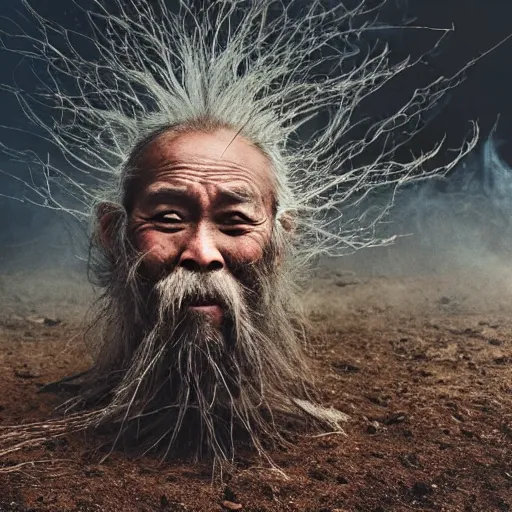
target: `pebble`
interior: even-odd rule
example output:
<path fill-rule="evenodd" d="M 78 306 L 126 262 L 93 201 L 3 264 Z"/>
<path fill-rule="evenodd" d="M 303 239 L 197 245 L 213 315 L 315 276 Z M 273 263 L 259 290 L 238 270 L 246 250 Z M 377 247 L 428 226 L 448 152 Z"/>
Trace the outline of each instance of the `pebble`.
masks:
<path fill-rule="evenodd" d="M 26 318 L 26 320 L 33 323 L 40 324 L 51 327 L 59 325 L 62 321 L 61 319 L 57 318 L 53 318 L 33 315 Z"/>
<path fill-rule="evenodd" d="M 221 503 L 221 505 L 224 509 L 236 511 L 236 510 L 240 510 L 243 508 L 242 504 L 232 502 L 227 500 L 223 500 Z"/>
<path fill-rule="evenodd" d="M 37 378 L 41 376 L 40 372 L 36 372 L 38 371 L 32 369 L 25 366 L 25 367 L 17 369 L 14 370 L 15 375 L 19 378 L 26 379 L 30 379 Z"/>

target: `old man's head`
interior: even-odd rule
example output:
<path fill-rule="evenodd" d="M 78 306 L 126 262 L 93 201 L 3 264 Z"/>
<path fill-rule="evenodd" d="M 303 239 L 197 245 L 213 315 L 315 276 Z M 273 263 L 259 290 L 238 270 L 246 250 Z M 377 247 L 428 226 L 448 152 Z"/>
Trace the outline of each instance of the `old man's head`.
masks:
<path fill-rule="evenodd" d="M 130 437 L 135 431 L 138 444 L 169 447 L 195 445 L 199 450 L 206 447 L 223 458 L 233 451 L 234 435 L 246 437 L 259 448 L 261 434 L 276 435 L 273 423 L 280 414 L 298 414 L 294 399 L 305 399 L 308 373 L 302 349 L 304 325 L 289 264 L 289 239 L 293 232 L 287 215 L 278 216 L 280 186 L 270 158 L 257 145 L 230 128 L 204 122 L 193 127 L 169 127 L 152 132 L 135 147 L 122 175 L 119 204 L 100 203 L 95 240 L 107 266 L 97 269 L 104 288 L 95 333 L 101 338 L 94 367 L 85 381 L 81 398 L 89 403 L 102 404 L 113 421 L 119 422 Z"/>

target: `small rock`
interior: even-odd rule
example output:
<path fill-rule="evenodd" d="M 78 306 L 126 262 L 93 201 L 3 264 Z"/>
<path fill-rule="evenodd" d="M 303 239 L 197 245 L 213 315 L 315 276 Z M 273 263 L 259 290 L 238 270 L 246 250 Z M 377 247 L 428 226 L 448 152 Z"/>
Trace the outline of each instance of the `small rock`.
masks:
<path fill-rule="evenodd" d="M 33 323 L 52 327 L 53 326 L 59 325 L 62 321 L 60 319 L 56 318 L 45 317 L 45 316 L 32 315 L 27 317 L 26 316 L 26 320 Z"/>
<path fill-rule="evenodd" d="M 489 345 L 498 346 L 502 345 L 503 342 L 501 340 L 494 338 L 492 338 L 488 340 Z"/>
<path fill-rule="evenodd" d="M 407 420 L 407 414 L 404 412 L 399 411 L 401 412 L 396 412 L 391 414 L 391 415 L 385 417 L 382 421 L 385 425 L 390 425 L 402 423 Z"/>
<path fill-rule="evenodd" d="M 374 422 L 368 426 L 366 430 L 367 433 L 372 435 L 377 434 L 378 430 L 378 427 L 374 424 L 378 422 Z"/>
<path fill-rule="evenodd" d="M 311 468 L 308 472 L 309 477 L 314 479 L 317 480 L 324 481 L 328 479 L 328 473 L 325 469 L 321 468 Z"/>
<path fill-rule="evenodd" d="M 45 318 L 46 317 L 43 317 L 35 315 L 31 315 L 31 316 L 26 317 L 26 320 L 32 323 L 40 324 L 44 324 Z"/>
<path fill-rule="evenodd" d="M 15 375 L 20 378 L 25 379 L 29 379 L 36 378 L 40 377 L 41 374 L 34 370 L 27 367 L 26 367 L 14 370 Z"/>
<path fill-rule="evenodd" d="M 413 486 L 411 490 L 414 495 L 419 497 L 427 495 L 433 492 L 431 486 L 423 482 L 416 482 Z"/>
<path fill-rule="evenodd" d="M 358 373 L 361 369 L 356 365 L 346 361 L 337 361 L 333 363 L 332 364 L 333 368 L 339 373 Z"/>
<path fill-rule="evenodd" d="M 52 318 L 45 317 L 43 323 L 45 325 L 51 327 L 59 325 L 62 321 L 61 319 L 56 318 L 52 319 Z"/>
<path fill-rule="evenodd" d="M 445 296 L 443 296 L 439 299 L 439 303 L 445 305 L 450 303 L 451 301 L 451 299 Z"/>
<path fill-rule="evenodd" d="M 224 509 L 236 511 L 234 510 L 240 510 L 243 508 L 242 504 L 232 502 L 227 500 L 223 500 L 221 503 L 221 505 Z"/>
<path fill-rule="evenodd" d="M 344 287 L 352 285 L 356 285 L 360 284 L 360 281 L 356 279 L 352 278 L 353 279 L 345 279 L 336 281 L 335 284 L 338 287 Z"/>

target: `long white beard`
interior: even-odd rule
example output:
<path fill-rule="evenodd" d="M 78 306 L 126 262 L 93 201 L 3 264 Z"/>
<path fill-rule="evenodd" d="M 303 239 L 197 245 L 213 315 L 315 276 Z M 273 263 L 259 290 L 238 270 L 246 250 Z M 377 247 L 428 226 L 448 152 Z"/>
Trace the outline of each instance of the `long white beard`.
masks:
<path fill-rule="evenodd" d="M 107 415 L 121 423 L 121 430 L 130 429 L 136 423 L 137 444 L 146 443 L 151 447 L 164 443 L 169 449 L 177 444 L 184 445 L 195 442 L 200 450 L 204 446 L 223 459 L 229 457 L 233 450 L 233 438 L 236 428 L 248 434 L 253 444 L 260 448 L 257 432 L 270 432 L 271 411 L 276 402 L 288 402 L 286 388 L 293 385 L 290 380 L 301 382 L 301 371 L 305 366 L 299 340 L 282 303 L 269 295 L 269 287 L 264 285 L 264 272 L 244 286 L 226 270 L 201 274 L 177 268 L 156 284 L 146 302 L 149 307 L 152 327 L 147 330 L 139 342 L 121 379 L 112 390 L 110 403 L 106 406 Z M 204 314 L 190 311 L 188 304 L 202 299 L 218 302 L 224 306 L 224 321 L 222 327 L 214 326 Z"/>

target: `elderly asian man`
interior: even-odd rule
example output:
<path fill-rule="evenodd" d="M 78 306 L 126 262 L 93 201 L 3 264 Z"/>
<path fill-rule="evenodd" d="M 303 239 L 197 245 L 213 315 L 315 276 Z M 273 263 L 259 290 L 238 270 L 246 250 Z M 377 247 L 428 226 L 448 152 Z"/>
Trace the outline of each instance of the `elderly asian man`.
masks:
<path fill-rule="evenodd" d="M 38 81 L 47 84 L 41 95 L 27 96 L 13 89 L 25 112 L 67 160 L 63 169 L 29 151 L 14 156 L 33 159 L 31 173 L 40 168 L 43 186 L 29 185 L 42 204 L 70 213 L 90 225 L 90 270 L 101 293 L 87 336 L 94 342 L 93 363 L 87 372 L 64 380 L 75 392 L 65 406 L 70 415 L 19 431 L 26 445 L 66 431 L 102 427 L 111 434 L 112 441 L 169 454 L 182 450 L 212 454 L 217 461 L 233 457 L 236 444 L 246 442 L 262 453 L 273 442 L 283 442 L 287 430 L 301 424 L 337 431 L 345 415 L 319 404 L 304 349 L 307 339 L 307 323 L 302 309 L 301 290 L 310 261 L 320 255 L 337 256 L 386 241 L 375 233 L 399 186 L 449 170 L 476 145 L 476 133 L 441 166 L 432 165 L 441 150 L 441 144 L 416 156 L 395 156 L 421 128 L 423 115 L 453 82 L 443 79 L 412 93 L 391 115 L 362 120 L 359 105 L 415 62 L 407 60 L 391 63 L 388 45 L 375 43 L 363 59 L 361 42 L 372 31 L 364 1 L 349 9 L 341 2 L 289 0 L 181 2 L 175 9 L 162 2 L 114 0 L 108 8 L 97 2 L 85 15 L 90 28 L 85 38 L 44 18 L 25 3 L 40 30 L 39 37 L 23 34 L 30 47 L 25 56 L 45 62 L 38 69 Z M 42 104 L 50 108 L 50 122 L 40 114 Z"/>

